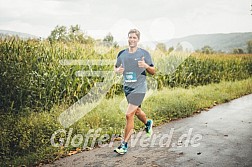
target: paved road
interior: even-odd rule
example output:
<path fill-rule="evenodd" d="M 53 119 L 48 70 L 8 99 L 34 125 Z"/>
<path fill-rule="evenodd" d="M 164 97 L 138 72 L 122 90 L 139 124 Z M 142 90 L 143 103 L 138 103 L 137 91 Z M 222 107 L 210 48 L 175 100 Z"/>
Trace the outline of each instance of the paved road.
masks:
<path fill-rule="evenodd" d="M 144 132 L 140 132 L 133 137 L 127 154 L 121 156 L 113 152 L 113 148 L 119 144 L 116 143 L 101 148 L 97 148 L 93 150 L 84 152 L 68 157 L 61 159 L 50 165 L 45 165 L 45 167 L 62 166 L 75 166 L 79 167 L 90 166 L 139 166 L 186 167 L 202 166 L 211 167 L 251 167 L 252 165 L 252 94 L 251 94 L 224 104 L 216 106 L 208 111 L 204 111 L 201 113 L 188 118 L 177 120 L 154 128 L 154 133 L 151 139 L 147 139 Z"/>

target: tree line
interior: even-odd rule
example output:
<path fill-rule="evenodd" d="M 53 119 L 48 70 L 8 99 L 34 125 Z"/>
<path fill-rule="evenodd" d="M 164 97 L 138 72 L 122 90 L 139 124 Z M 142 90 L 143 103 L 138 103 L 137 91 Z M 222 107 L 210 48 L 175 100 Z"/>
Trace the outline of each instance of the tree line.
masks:
<path fill-rule="evenodd" d="M 83 32 L 78 24 L 74 26 L 72 24 L 69 29 L 65 26 L 61 26 L 57 25 L 51 32 L 47 39 L 51 44 L 56 43 L 54 42 L 71 43 L 76 42 L 82 44 L 93 45 L 98 42 L 99 43 L 105 46 L 111 46 L 118 47 L 117 41 L 116 43 L 114 40 L 114 38 L 111 33 L 108 33 L 102 40 L 100 39 L 96 40 L 90 36 L 89 36 L 84 32 Z"/>
<path fill-rule="evenodd" d="M 93 45 L 98 42 L 98 43 L 109 47 L 113 46 L 114 47 L 118 47 L 118 43 L 114 40 L 113 34 L 109 33 L 102 39 L 95 40 L 95 39 L 89 36 L 84 32 L 81 29 L 79 25 L 75 25 L 75 26 L 71 25 L 69 29 L 65 26 L 61 26 L 57 25 L 51 32 L 47 39 L 50 43 L 60 42 L 67 43 L 75 42 L 83 44 Z M 167 47 L 165 43 L 159 42 L 158 44 L 157 42 L 155 49 L 164 52 L 172 52 L 176 47 L 176 50 L 183 50 L 183 46 L 179 44 L 174 48 L 173 46 L 168 48 Z M 240 48 L 234 48 L 231 53 L 237 54 L 252 53 L 252 40 L 248 40 L 250 41 L 247 41 L 247 45 L 246 52 L 244 49 Z M 201 53 L 209 54 L 218 53 L 223 53 L 223 51 L 215 51 L 211 46 L 207 45 L 206 45 L 199 49 L 195 50 L 196 52 Z"/>
<path fill-rule="evenodd" d="M 246 53 L 251 54 L 252 52 L 252 40 L 248 40 L 250 41 L 247 41 L 247 47 L 245 52 L 244 49 L 240 48 L 234 48 L 232 51 L 233 54 L 244 54 Z M 209 54 L 220 53 L 224 53 L 223 51 L 219 50 L 220 51 L 215 51 L 211 46 L 207 45 L 204 46 L 200 49 L 195 50 L 195 52 L 200 53 Z M 158 43 L 157 42 L 155 50 L 159 50 L 163 52 L 170 52 L 174 50 L 174 47 L 173 46 L 168 48 L 166 47 L 165 43 Z M 179 44 L 176 46 L 176 50 L 183 50 L 182 45 Z"/>

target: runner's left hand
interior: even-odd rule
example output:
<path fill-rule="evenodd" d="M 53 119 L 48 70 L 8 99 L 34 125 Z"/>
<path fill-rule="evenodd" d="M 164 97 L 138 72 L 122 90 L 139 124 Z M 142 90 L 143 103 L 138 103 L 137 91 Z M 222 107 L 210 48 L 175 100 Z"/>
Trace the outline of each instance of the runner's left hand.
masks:
<path fill-rule="evenodd" d="M 145 63 L 144 57 L 142 57 L 142 60 L 138 61 L 138 66 L 141 68 L 145 68 L 146 70 L 149 66 L 149 65 Z"/>

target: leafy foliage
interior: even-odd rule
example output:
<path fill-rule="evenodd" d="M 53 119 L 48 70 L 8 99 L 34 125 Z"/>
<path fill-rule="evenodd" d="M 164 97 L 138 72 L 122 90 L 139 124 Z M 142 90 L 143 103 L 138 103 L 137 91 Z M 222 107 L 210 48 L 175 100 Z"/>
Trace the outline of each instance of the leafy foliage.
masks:
<path fill-rule="evenodd" d="M 66 26 L 61 26 L 57 25 L 53 31 L 52 29 L 50 36 L 47 38 L 50 42 L 51 43 L 59 42 L 68 43 L 68 42 L 86 44 L 93 45 L 94 43 L 94 39 L 89 36 L 85 35 L 80 28 L 80 26 L 78 25 L 72 26 L 72 24 L 68 30 Z"/>
<path fill-rule="evenodd" d="M 247 42 L 247 52 L 251 54 L 252 52 L 252 40 L 251 40 Z"/>
<path fill-rule="evenodd" d="M 26 165 L 28 166 L 37 165 L 41 162 L 47 163 L 68 155 L 70 150 L 75 150 L 82 149 L 83 142 L 80 144 L 80 148 L 70 147 L 63 147 L 65 146 L 55 148 L 51 146 L 50 138 L 55 131 L 62 129 L 57 120 L 59 113 L 62 112 L 64 107 L 55 106 L 50 112 L 44 112 L 38 113 L 30 111 L 25 113 L 20 113 L 15 115 L 11 114 L 1 114 L 0 117 L 1 134 L 0 143 L 0 151 L 1 155 L 0 160 L 0 166 L 15 166 Z M 180 88 L 169 89 L 165 88 L 162 90 L 155 93 L 143 103 L 143 110 L 145 111 L 149 118 L 153 119 L 156 125 L 176 119 L 186 117 L 191 115 L 195 112 L 200 112 L 200 111 L 220 103 L 226 102 L 230 100 L 252 92 L 252 78 L 243 81 L 227 82 L 222 82 L 219 84 L 213 84 L 186 89 Z M 72 126 L 73 130 L 71 134 L 69 133 L 69 129 L 64 129 L 68 132 L 66 134 L 62 133 L 56 137 L 55 142 L 59 143 L 61 137 L 66 143 L 68 136 L 71 141 L 75 135 L 79 134 L 86 135 L 89 129 L 95 129 L 102 128 L 102 134 L 121 134 L 121 131 L 124 127 L 124 120 L 125 115 L 120 110 L 118 105 L 123 98 L 122 96 L 119 96 L 115 99 L 107 99 L 105 100 L 91 112 Z M 141 121 L 135 121 L 135 129 L 139 130 L 143 127 Z"/>
<path fill-rule="evenodd" d="M 0 92 L 1 103 L 0 106 L 1 112 L 21 112 L 23 108 L 30 108 L 38 111 L 46 111 L 50 110 L 52 106 L 64 104 L 70 105 L 88 93 L 90 89 L 96 82 L 101 82 L 102 78 L 96 77 L 79 77 L 75 75 L 77 71 L 81 71 L 85 70 L 92 71 L 109 71 L 113 70 L 113 65 L 101 66 L 83 66 L 77 65 L 63 66 L 60 61 L 66 59 L 79 59 L 83 60 L 96 59 L 107 59 L 114 60 L 118 49 L 112 48 L 105 54 L 96 53 L 95 48 L 89 45 L 78 44 L 70 45 L 57 43 L 51 44 L 45 41 L 33 40 L 21 40 L 14 38 L 9 38 L 0 41 L 0 59 L 1 63 L 0 74 L 1 79 Z M 238 80 L 245 79 L 251 76 L 252 59 L 250 55 L 228 56 L 223 56 L 215 55 L 207 56 L 195 54 L 187 59 L 170 75 L 159 73 L 154 77 L 159 82 L 158 88 L 166 86 L 174 87 L 183 86 L 185 87 L 203 85 L 224 80 Z M 153 56 L 158 67 L 171 67 L 175 64 L 168 63 L 175 63 L 159 57 L 153 51 Z M 107 95 L 107 97 L 111 97 L 120 92 L 122 86 L 115 84 Z M 167 59 L 171 56 L 166 55 Z"/>
<path fill-rule="evenodd" d="M 201 52 L 207 54 L 213 54 L 214 52 L 214 50 L 209 46 L 207 45 L 201 48 Z"/>
<path fill-rule="evenodd" d="M 64 26 L 56 26 L 47 40 L 42 41 L 38 39 L 28 40 L 22 40 L 17 37 L 8 37 L 0 40 L 0 83 L 0 125 L 1 129 L 0 136 L 0 166 L 23 165 L 38 165 L 39 161 L 44 160 L 51 161 L 67 154 L 68 151 L 75 148 L 52 148 L 50 141 L 51 135 L 57 130 L 62 128 L 57 119 L 60 113 L 89 92 L 90 88 L 102 80 L 102 78 L 85 76 L 86 77 L 76 77 L 76 72 L 81 70 L 94 71 L 110 71 L 114 69 L 112 65 L 101 66 L 89 64 L 85 66 L 75 65 L 62 66 L 61 60 L 67 59 L 88 61 L 92 59 L 104 60 L 105 59 L 114 60 L 116 55 L 120 49 L 114 39 L 111 33 L 106 36 L 98 46 L 106 47 L 101 50 L 97 49 L 95 43 L 94 39 L 86 35 L 81 30 L 79 25 L 72 26 L 68 29 Z M 214 55 L 211 47 L 207 46 L 202 48 L 202 54 L 194 54 L 187 59 L 175 69 L 173 68 L 175 61 L 168 61 L 162 57 L 158 57 L 162 54 L 169 58 L 172 56 L 168 54 L 174 50 L 174 48 L 169 48 L 168 53 L 162 43 L 156 46 L 160 48 L 152 53 L 158 70 L 161 66 L 171 68 L 174 72 L 167 74 L 163 74 L 160 70 L 154 78 L 158 81 L 158 88 L 164 90 L 159 92 L 144 105 L 147 112 L 155 121 L 156 125 L 170 120 L 188 116 L 194 112 L 213 105 L 214 101 L 223 102 L 251 92 L 252 60 L 251 55 Z M 123 100 L 120 95 L 122 88 L 120 84 L 114 84 L 108 93 L 104 102 L 72 126 L 74 130 L 73 135 L 81 133 L 85 133 L 90 129 L 103 128 L 103 133 L 112 134 L 120 134 L 121 130 L 124 126 L 124 115 L 119 110 L 118 104 Z M 211 86 L 192 88 L 190 87 L 218 83 L 222 81 L 236 81 L 234 82 L 225 82 L 217 86 Z M 251 40 L 248 44 L 248 52 L 251 53 L 252 43 Z M 183 87 L 188 89 L 177 88 L 171 90 L 164 87 Z M 136 129 L 141 129 L 140 123 L 136 121 Z M 182 46 L 177 50 L 183 50 Z M 113 99 L 114 95 L 119 98 Z M 110 83 L 114 83 L 113 78 Z M 244 79 L 248 80 L 238 82 Z M 63 136 L 57 136 L 58 139 Z"/>
<path fill-rule="evenodd" d="M 163 43 L 157 43 L 156 46 L 156 50 L 161 50 L 159 51 L 166 52 L 167 50 L 166 45 Z"/>
<path fill-rule="evenodd" d="M 243 49 L 239 48 L 235 48 L 233 51 L 234 54 L 244 54 L 244 53 Z"/>

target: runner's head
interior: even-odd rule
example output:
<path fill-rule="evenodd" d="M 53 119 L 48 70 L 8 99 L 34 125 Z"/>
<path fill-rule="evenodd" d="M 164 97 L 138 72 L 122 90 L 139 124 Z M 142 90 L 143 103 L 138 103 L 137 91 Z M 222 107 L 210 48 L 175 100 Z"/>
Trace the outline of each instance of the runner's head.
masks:
<path fill-rule="evenodd" d="M 139 41 L 140 39 L 140 32 L 136 29 L 131 29 L 128 33 L 128 38 L 130 34 L 134 33 L 138 38 Z"/>
<path fill-rule="evenodd" d="M 128 43 L 130 48 L 136 48 L 140 38 L 140 32 L 136 29 L 131 29 L 128 34 Z"/>

